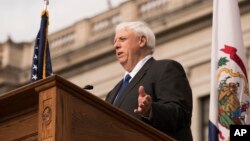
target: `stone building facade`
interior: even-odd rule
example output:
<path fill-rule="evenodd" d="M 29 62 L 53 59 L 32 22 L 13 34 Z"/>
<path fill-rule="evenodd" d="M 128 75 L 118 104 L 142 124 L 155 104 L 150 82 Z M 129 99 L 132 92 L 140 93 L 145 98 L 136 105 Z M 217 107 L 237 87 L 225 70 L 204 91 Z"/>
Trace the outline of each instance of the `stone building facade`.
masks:
<path fill-rule="evenodd" d="M 122 77 L 124 72 L 121 66 L 116 62 L 113 45 L 114 29 L 115 25 L 123 21 L 142 20 L 148 23 L 156 35 L 156 49 L 154 55 L 155 59 L 173 59 L 179 61 L 183 66 L 189 79 L 193 93 L 193 106 L 192 129 L 194 141 L 207 141 L 210 82 L 210 70 L 212 27 L 212 8 L 213 4 L 212 0 L 129 0 L 116 7 L 90 18 L 78 21 L 74 24 L 49 35 L 50 46 L 53 69 L 54 73 L 59 75 L 72 82 L 80 87 L 90 84 L 95 87 L 90 92 L 102 98 L 104 98 L 108 92 Z M 33 43 L 16 43 L 10 40 L 0 44 L 0 94 L 29 83 L 31 66 L 33 51 Z M 248 61 L 249 60 L 250 46 L 250 0 L 239 0 L 244 44 L 247 50 Z"/>

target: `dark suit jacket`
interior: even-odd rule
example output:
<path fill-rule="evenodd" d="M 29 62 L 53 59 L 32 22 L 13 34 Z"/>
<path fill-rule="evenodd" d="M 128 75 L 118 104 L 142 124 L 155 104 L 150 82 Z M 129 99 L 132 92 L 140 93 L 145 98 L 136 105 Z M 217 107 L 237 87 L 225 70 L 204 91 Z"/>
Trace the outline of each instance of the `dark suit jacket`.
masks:
<path fill-rule="evenodd" d="M 192 136 L 190 127 L 191 123 L 192 109 L 192 92 L 190 86 L 183 68 L 179 63 L 172 60 L 159 60 L 157 61 L 152 58 L 146 62 L 146 63 L 131 81 L 120 99 L 115 106 L 121 109 L 142 121 L 146 122 L 152 126 L 167 134 L 180 141 L 192 141 Z M 149 121 L 139 115 L 135 114 L 134 111 L 138 106 L 138 89 L 140 85 L 144 86 L 146 93 L 150 94 L 153 100 Z M 107 96 L 106 99 L 107 102 L 112 103 L 118 91 L 122 81 L 121 80 Z"/>

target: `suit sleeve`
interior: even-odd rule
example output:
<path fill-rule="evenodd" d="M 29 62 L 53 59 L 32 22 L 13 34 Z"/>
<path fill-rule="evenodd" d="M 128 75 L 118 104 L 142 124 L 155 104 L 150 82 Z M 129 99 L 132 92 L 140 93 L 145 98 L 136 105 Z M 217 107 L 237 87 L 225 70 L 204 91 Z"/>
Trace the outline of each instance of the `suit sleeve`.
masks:
<path fill-rule="evenodd" d="M 161 71 L 155 74 L 158 80 L 153 84 L 153 94 L 152 96 L 153 100 L 150 120 L 151 118 L 150 124 L 159 129 L 167 131 L 174 132 L 179 129 L 185 126 L 189 127 L 191 123 L 192 107 L 192 94 L 191 89 L 184 70 L 180 64 L 174 61 L 169 61 L 160 66 Z"/>

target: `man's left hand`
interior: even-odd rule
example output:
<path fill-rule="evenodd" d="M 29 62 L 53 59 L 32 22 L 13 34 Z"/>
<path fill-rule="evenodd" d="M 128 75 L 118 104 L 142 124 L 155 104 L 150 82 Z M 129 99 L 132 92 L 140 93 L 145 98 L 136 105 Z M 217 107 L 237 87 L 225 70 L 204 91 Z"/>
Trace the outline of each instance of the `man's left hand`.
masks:
<path fill-rule="evenodd" d="M 150 112 L 151 108 L 152 100 L 151 96 L 146 93 L 143 86 L 140 86 L 138 90 L 139 95 L 138 98 L 138 105 L 137 109 L 134 109 L 134 112 L 141 115 L 145 117 L 149 117 Z"/>

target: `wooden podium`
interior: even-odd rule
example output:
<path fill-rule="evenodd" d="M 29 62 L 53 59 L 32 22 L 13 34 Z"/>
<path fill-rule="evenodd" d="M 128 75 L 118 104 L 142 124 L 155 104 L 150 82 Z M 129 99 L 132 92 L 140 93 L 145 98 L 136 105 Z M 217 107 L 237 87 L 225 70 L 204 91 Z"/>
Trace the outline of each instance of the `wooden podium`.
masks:
<path fill-rule="evenodd" d="M 38 141 L 36 140 L 43 141 L 172 141 L 173 139 L 157 130 L 136 119 L 108 103 L 60 77 L 55 75 L 44 80 L 40 80 L 10 92 L 0 95 L 0 141 Z"/>

